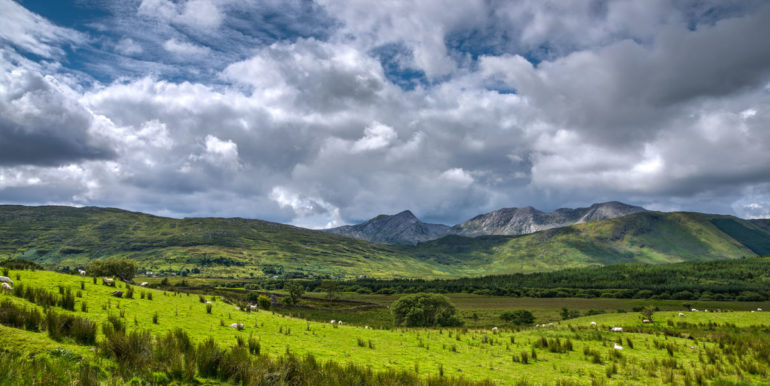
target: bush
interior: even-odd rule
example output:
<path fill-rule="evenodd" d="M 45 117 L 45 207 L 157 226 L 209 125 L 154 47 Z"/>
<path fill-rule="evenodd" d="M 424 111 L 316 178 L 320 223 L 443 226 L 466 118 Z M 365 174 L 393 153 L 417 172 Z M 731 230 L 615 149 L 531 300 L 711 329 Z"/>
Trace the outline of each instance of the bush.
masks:
<path fill-rule="evenodd" d="M 132 280 L 137 271 L 137 266 L 135 261 L 123 258 L 110 258 L 106 259 L 93 260 L 89 262 L 86 269 L 91 275 L 98 276 L 115 276 L 123 280 L 128 281 Z"/>
<path fill-rule="evenodd" d="M 210 304 L 206 304 L 206 310 L 207 314 L 211 314 L 212 309 L 212 305 Z"/>
<path fill-rule="evenodd" d="M 418 293 L 404 296 L 392 304 L 391 309 L 394 319 L 395 326 L 421 327 L 442 326 L 458 326 L 462 325 L 462 321 L 458 318 L 456 309 L 445 296 L 437 294 Z"/>
<path fill-rule="evenodd" d="M 266 296 L 262 295 L 259 295 L 257 299 L 258 306 L 262 309 L 269 310 L 272 304 L 272 302 L 270 298 Z"/>
<path fill-rule="evenodd" d="M 289 281 L 284 285 L 284 289 L 289 292 L 289 297 L 291 304 L 295 304 L 299 301 L 300 297 L 305 293 L 305 289 L 303 285 L 295 281 Z"/>
<path fill-rule="evenodd" d="M 29 308 L 18 306 L 8 300 L 4 300 L 0 305 L 0 323 L 7 326 L 36 332 L 40 331 L 40 325 L 42 324 L 43 318 L 42 314 L 34 308 Z"/>
<path fill-rule="evenodd" d="M 53 311 L 49 311 L 46 315 L 46 325 L 49 336 L 53 339 L 59 341 L 66 337 L 70 337 L 80 344 L 93 345 L 96 341 L 96 323 L 86 319 L 65 314 L 59 314 Z"/>
<path fill-rule="evenodd" d="M 500 315 L 500 318 L 504 321 L 512 323 L 515 325 L 531 325 L 535 320 L 534 316 L 531 311 L 525 310 L 516 310 L 512 311 L 505 312 Z"/>

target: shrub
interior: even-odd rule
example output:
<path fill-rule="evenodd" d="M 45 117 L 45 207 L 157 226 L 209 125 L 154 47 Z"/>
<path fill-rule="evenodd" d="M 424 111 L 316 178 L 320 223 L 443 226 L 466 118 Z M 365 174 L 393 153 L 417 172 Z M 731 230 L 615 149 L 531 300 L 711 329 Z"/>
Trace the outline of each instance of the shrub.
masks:
<path fill-rule="evenodd" d="M 197 346 L 196 355 L 196 361 L 199 374 L 204 377 L 213 378 L 217 376 L 220 362 L 221 362 L 224 356 L 224 352 L 219 348 L 212 337 L 209 337 L 208 339 L 202 342 Z"/>
<path fill-rule="evenodd" d="M 4 300 L 0 305 L 0 323 L 7 326 L 36 332 L 40 330 L 40 326 L 43 320 L 43 316 L 37 309 L 18 306 L 8 300 Z"/>
<path fill-rule="evenodd" d="M 253 337 L 249 337 L 248 344 L 248 349 L 250 354 L 255 355 L 259 355 L 261 350 L 261 344 L 255 339 Z"/>
<path fill-rule="evenodd" d="M 146 297 L 148 301 L 152 301 L 153 299 L 153 297 L 152 292 L 148 292 L 146 296 Z"/>
<path fill-rule="evenodd" d="M 136 273 L 137 269 L 136 262 L 132 260 L 123 258 L 109 258 L 105 259 L 93 260 L 89 262 L 86 270 L 91 274 L 95 276 L 115 276 L 123 280 L 128 281 L 132 280 Z"/>
<path fill-rule="evenodd" d="M 463 323 L 457 316 L 455 308 L 444 295 L 436 294 L 418 293 L 404 296 L 392 304 L 391 311 L 394 318 L 394 324 L 397 326 L 421 326 L 425 327 L 436 326 L 459 326 Z"/>
<path fill-rule="evenodd" d="M 93 345 L 96 340 L 96 323 L 86 319 L 65 314 L 60 314 L 50 310 L 46 315 L 46 326 L 49 336 L 53 339 L 59 341 L 66 337 L 72 337 L 77 343 L 82 344 Z"/>
<path fill-rule="evenodd" d="M 158 314 L 156 311 L 153 315 L 152 320 L 153 324 L 158 324 Z"/>
<path fill-rule="evenodd" d="M 212 309 L 212 305 L 210 304 L 206 304 L 206 310 L 207 314 L 211 314 Z"/>
<path fill-rule="evenodd" d="M 284 285 L 284 289 L 290 293 L 288 298 L 291 304 L 295 304 L 299 301 L 300 297 L 305 293 L 305 289 L 303 285 L 296 281 L 289 281 Z"/>
<path fill-rule="evenodd" d="M 262 295 L 259 295 L 257 299 L 258 305 L 261 309 L 269 310 L 271 308 L 272 302 L 270 298 L 266 296 Z"/>
<path fill-rule="evenodd" d="M 535 318 L 531 311 L 525 310 L 515 310 L 502 313 L 499 317 L 504 321 L 509 322 L 515 325 L 530 325 L 534 322 Z"/>

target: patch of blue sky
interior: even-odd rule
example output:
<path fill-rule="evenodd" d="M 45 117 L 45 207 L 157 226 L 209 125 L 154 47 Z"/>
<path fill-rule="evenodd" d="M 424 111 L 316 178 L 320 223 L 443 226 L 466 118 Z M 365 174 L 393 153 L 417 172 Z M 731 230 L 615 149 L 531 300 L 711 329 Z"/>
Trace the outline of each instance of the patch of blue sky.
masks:
<path fill-rule="evenodd" d="M 415 89 L 416 86 L 428 87 L 430 83 L 425 73 L 421 70 L 409 67 L 409 64 L 412 60 L 412 53 L 402 43 L 391 43 L 377 47 L 368 53 L 378 59 L 382 65 L 385 76 L 388 80 L 402 89 L 407 91 Z"/>

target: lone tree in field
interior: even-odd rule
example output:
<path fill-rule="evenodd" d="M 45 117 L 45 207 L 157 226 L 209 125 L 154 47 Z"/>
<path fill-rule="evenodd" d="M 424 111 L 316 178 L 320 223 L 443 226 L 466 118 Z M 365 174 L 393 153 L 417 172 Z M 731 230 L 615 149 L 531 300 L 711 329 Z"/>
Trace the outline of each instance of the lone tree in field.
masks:
<path fill-rule="evenodd" d="M 640 315 L 641 313 L 643 319 L 649 320 L 653 320 L 653 314 L 655 311 L 655 307 L 651 306 L 646 306 L 640 311 Z"/>
<path fill-rule="evenodd" d="M 336 298 L 336 294 L 339 289 L 339 283 L 334 280 L 323 280 L 321 283 L 320 288 L 327 293 L 327 300 L 332 301 Z"/>
<path fill-rule="evenodd" d="M 137 266 L 134 260 L 122 258 L 110 258 L 106 259 L 94 260 L 89 262 L 86 269 L 89 274 L 95 276 L 114 276 L 126 281 L 132 280 L 137 271 Z"/>
<path fill-rule="evenodd" d="M 284 285 L 284 289 L 288 291 L 291 304 L 296 304 L 304 293 L 305 289 L 303 285 L 295 281 L 289 281 Z"/>
<path fill-rule="evenodd" d="M 394 318 L 395 326 L 422 327 L 445 326 L 459 326 L 463 324 L 457 315 L 456 309 L 445 296 L 437 294 L 418 293 L 418 294 L 405 295 L 391 305 L 391 311 Z"/>
<path fill-rule="evenodd" d="M 499 317 L 504 321 L 509 322 L 515 325 L 531 325 L 535 320 L 534 316 L 531 311 L 525 310 L 516 310 L 512 311 L 505 312 Z"/>

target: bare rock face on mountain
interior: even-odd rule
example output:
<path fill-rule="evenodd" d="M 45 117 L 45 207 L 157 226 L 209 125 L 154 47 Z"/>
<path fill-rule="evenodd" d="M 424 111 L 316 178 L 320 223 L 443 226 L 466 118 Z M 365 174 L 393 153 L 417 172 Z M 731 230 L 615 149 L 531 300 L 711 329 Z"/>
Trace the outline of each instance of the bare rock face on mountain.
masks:
<path fill-rule="evenodd" d="M 379 243 L 402 244 L 409 244 L 413 245 L 419 242 L 433 240 L 446 235 L 451 227 L 444 225 L 423 223 L 408 210 L 394 215 L 380 215 L 361 224 L 344 226 L 325 230 L 328 232 L 347 236 Z"/>
<path fill-rule="evenodd" d="M 607 202 L 593 205 L 587 208 L 570 209 L 566 208 L 558 209 L 552 212 L 541 212 L 531 207 L 515 208 L 505 208 L 477 216 L 470 220 L 451 228 L 452 233 L 468 236 L 495 235 L 518 235 L 532 233 L 542 230 L 613 218 L 645 211 L 644 208 L 625 204 L 618 202 Z"/>

